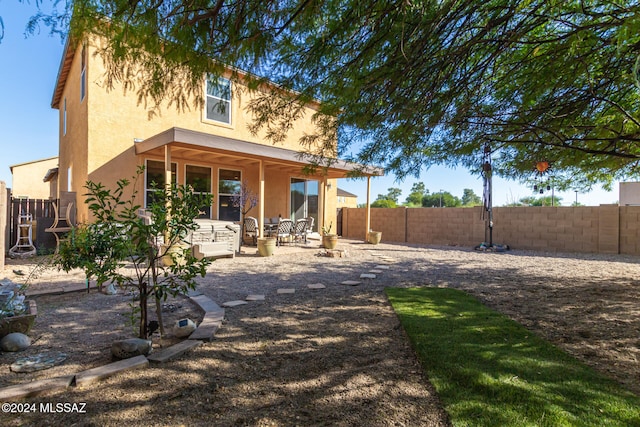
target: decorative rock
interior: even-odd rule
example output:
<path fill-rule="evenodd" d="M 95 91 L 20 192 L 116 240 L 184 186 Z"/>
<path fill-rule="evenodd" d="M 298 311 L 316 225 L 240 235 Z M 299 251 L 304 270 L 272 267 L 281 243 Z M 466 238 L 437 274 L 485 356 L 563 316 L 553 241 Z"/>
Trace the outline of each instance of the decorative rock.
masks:
<path fill-rule="evenodd" d="M 63 353 L 58 352 L 50 354 L 42 353 L 18 359 L 10 367 L 11 372 L 26 373 L 47 369 L 48 369 L 61 363 L 67 358 L 67 355 Z"/>
<path fill-rule="evenodd" d="M 26 335 L 18 332 L 14 332 L 7 335 L 0 340 L 0 347 L 3 351 L 8 352 L 14 352 L 21 351 L 27 348 L 31 345 L 31 339 Z"/>
<path fill-rule="evenodd" d="M 197 325 L 191 320 L 187 318 L 181 319 L 176 321 L 174 325 L 173 331 L 174 335 L 181 338 L 186 337 L 190 335 L 197 329 Z"/>
<path fill-rule="evenodd" d="M 118 291 L 114 283 L 112 282 L 110 282 L 105 289 L 104 292 L 107 295 L 115 295 L 119 292 Z"/>
<path fill-rule="evenodd" d="M 147 356 L 152 350 L 152 341 L 136 338 L 132 338 L 114 342 L 112 346 L 112 354 L 117 358 L 122 359 L 126 359 L 142 355 Z"/>

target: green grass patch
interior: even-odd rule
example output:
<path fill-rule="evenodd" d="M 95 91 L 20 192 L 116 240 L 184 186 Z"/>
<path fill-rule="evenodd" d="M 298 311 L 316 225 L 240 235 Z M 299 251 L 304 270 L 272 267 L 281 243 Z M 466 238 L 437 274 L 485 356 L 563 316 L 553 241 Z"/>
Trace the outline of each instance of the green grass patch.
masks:
<path fill-rule="evenodd" d="M 455 426 L 640 426 L 640 398 L 618 384 L 585 365 L 505 316 L 488 308 L 471 296 L 458 290 L 446 288 L 388 288 L 386 292 L 428 376 Z"/>

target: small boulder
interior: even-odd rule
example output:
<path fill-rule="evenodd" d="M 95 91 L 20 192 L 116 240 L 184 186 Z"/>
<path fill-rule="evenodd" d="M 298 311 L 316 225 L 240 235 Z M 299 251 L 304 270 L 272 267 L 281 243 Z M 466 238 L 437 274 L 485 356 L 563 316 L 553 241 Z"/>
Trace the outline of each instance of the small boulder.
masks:
<path fill-rule="evenodd" d="M 112 282 L 110 282 L 106 287 L 103 292 L 107 295 L 115 295 L 119 292 L 118 291 L 115 284 Z"/>
<path fill-rule="evenodd" d="M 27 348 L 31 345 L 31 339 L 26 335 L 18 332 L 14 332 L 7 335 L 0 340 L 0 347 L 3 351 L 8 352 L 14 352 L 21 351 Z"/>
<path fill-rule="evenodd" d="M 176 337 L 186 337 L 190 335 L 197 329 L 197 325 L 191 320 L 187 318 L 181 319 L 176 321 L 174 325 L 173 332 Z"/>
<path fill-rule="evenodd" d="M 117 358 L 121 359 L 125 359 L 141 355 L 145 356 L 151 353 L 152 349 L 152 341 L 138 338 L 131 338 L 129 339 L 117 341 L 112 344 L 112 355 Z"/>

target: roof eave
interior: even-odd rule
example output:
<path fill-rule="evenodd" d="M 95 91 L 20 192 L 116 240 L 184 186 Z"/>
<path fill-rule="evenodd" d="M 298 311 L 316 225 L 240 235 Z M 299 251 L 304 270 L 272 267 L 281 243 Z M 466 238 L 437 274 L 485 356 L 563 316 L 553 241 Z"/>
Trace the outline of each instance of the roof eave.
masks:
<path fill-rule="evenodd" d="M 62 95 L 71 66 L 75 53 L 75 49 L 71 49 L 71 45 L 72 43 L 70 37 L 67 37 L 56 80 L 56 84 L 54 90 L 51 103 L 51 107 L 58 110 L 58 106 L 62 97 Z"/>

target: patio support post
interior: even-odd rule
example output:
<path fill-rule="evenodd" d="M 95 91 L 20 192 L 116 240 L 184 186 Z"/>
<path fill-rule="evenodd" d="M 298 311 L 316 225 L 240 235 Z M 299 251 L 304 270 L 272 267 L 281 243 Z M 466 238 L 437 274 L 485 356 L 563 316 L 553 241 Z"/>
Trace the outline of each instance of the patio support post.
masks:
<path fill-rule="evenodd" d="M 368 241 L 368 236 L 370 228 L 371 220 L 370 200 L 371 180 L 371 176 L 367 176 L 367 181 L 366 208 L 365 221 L 366 225 L 365 236 L 365 241 Z"/>
<path fill-rule="evenodd" d="M 320 197 L 319 204 L 321 211 L 321 223 L 318 230 L 321 230 L 327 226 L 326 221 L 326 207 L 327 179 L 325 175 L 322 180 L 322 191 L 320 191 Z"/>
<path fill-rule="evenodd" d="M 171 149 L 169 144 L 167 144 L 164 151 L 165 157 L 164 161 L 165 171 L 165 191 L 167 194 L 166 203 L 167 215 L 167 219 L 170 219 L 171 205 L 171 201 L 170 194 L 172 182 L 171 154 Z M 170 244 L 169 240 L 170 236 L 168 230 L 165 234 L 164 239 L 165 245 Z"/>
<path fill-rule="evenodd" d="M 261 159 L 259 162 L 259 190 L 258 213 L 258 229 L 259 237 L 264 237 L 264 210 L 265 202 L 264 204 L 265 196 L 264 163 Z"/>

